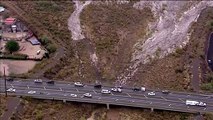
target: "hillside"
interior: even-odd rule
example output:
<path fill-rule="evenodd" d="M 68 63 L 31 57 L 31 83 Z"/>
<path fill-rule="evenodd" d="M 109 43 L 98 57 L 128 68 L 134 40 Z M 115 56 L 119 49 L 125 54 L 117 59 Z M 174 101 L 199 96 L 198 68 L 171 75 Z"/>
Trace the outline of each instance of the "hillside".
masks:
<path fill-rule="evenodd" d="M 190 82 L 193 76 L 192 63 L 196 58 L 201 62 L 199 69 L 200 73 L 199 80 L 205 81 L 206 68 L 205 59 L 205 43 L 212 29 L 211 23 L 213 18 L 213 13 L 212 2 L 186 2 L 188 1 L 176 2 L 132 1 L 121 2 L 117 1 L 100 2 L 100 1 L 85 2 L 79 1 L 65 1 L 61 2 L 57 1 L 3 1 L 2 3 L 18 17 L 22 20 L 26 22 L 29 26 L 41 39 L 45 37 L 57 47 L 57 51 L 51 55 L 51 59 L 46 59 L 39 64 L 29 73 L 22 76 L 29 77 L 34 76 L 44 78 L 52 78 L 56 80 L 89 82 L 93 83 L 98 80 L 103 83 L 115 85 L 119 84 L 130 87 L 135 86 L 144 86 L 155 89 L 159 88 L 163 89 L 185 91 L 193 91 L 193 87 Z M 163 111 L 150 112 L 148 109 L 120 108 L 114 107 L 108 112 L 104 106 L 86 104 L 70 103 L 66 104 L 59 102 L 55 102 L 45 101 L 42 103 L 36 100 L 26 99 L 23 103 L 24 109 L 19 115 L 17 119 L 29 119 L 32 117 L 45 120 L 54 119 L 60 119 L 67 120 L 71 119 L 76 120 L 89 118 L 93 114 L 95 120 L 108 120 L 114 116 L 117 120 L 179 120 L 192 119 L 193 115 L 189 114 Z M 59 58 L 54 56 L 59 54 Z"/>

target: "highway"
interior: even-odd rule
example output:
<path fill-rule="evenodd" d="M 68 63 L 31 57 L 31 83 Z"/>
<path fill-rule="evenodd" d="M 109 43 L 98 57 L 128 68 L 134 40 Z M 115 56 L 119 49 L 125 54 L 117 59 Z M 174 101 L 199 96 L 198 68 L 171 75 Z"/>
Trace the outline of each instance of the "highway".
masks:
<path fill-rule="evenodd" d="M 121 93 L 115 92 L 111 92 L 111 94 L 105 94 L 101 93 L 101 89 L 94 88 L 94 85 L 87 84 L 83 87 L 77 87 L 73 84 L 75 83 L 58 81 L 53 84 L 48 84 L 43 80 L 42 84 L 36 83 L 32 79 L 24 80 L 18 79 L 20 80 L 7 81 L 7 89 L 13 88 L 17 91 L 13 92 L 9 92 L 8 91 L 9 95 L 24 96 L 31 96 L 32 98 L 43 99 L 57 100 L 68 101 L 72 101 L 90 103 L 100 104 L 113 105 L 125 106 L 145 108 L 164 110 L 194 113 L 198 113 L 213 112 L 213 95 L 201 94 L 190 93 L 184 92 L 178 92 L 172 91 L 168 94 L 164 94 L 161 90 L 156 90 L 146 89 L 146 91 L 133 91 L 132 88 L 123 88 Z M 206 107 L 196 106 L 187 106 L 185 103 L 186 100 L 193 100 L 205 102 L 207 104 Z M 4 91 L 4 80 L 0 79 L 0 92 L 3 93 Z M 92 93 L 92 98 L 87 98 L 82 95 L 86 93 Z M 102 86 L 102 89 L 106 89 L 111 90 L 112 87 L 108 86 Z M 154 91 L 156 95 L 154 96 L 149 96 L 148 93 Z M 30 91 L 36 91 L 36 93 L 32 94 L 27 93 Z M 71 94 L 76 94 L 78 97 L 72 97 Z"/>

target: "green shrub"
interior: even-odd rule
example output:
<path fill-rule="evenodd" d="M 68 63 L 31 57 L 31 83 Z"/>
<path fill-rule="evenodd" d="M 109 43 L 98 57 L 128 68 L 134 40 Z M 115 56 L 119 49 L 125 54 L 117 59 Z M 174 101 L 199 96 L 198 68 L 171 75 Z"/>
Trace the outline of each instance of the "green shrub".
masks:
<path fill-rule="evenodd" d="M 201 87 L 202 90 L 213 90 L 213 83 L 204 83 L 206 84 L 202 84 Z"/>
<path fill-rule="evenodd" d="M 54 44 L 50 44 L 45 48 L 47 49 L 49 53 L 54 53 L 56 50 L 57 49 L 55 45 Z"/>
<path fill-rule="evenodd" d="M 13 41 L 15 40 L 11 40 L 7 42 L 6 45 L 6 49 L 12 53 L 12 52 L 17 51 L 18 51 L 20 47 L 18 43 L 19 42 Z"/>
<path fill-rule="evenodd" d="M 7 59 L 21 60 L 26 60 L 28 56 L 29 55 L 21 54 L 7 54 L 0 57 L 0 58 Z"/>

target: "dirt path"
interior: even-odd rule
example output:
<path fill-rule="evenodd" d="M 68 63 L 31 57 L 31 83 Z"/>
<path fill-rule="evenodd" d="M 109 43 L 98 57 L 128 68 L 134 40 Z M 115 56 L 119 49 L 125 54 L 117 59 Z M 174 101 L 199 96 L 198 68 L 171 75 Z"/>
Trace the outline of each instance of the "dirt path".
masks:
<path fill-rule="evenodd" d="M 16 97 L 10 97 L 7 102 L 7 107 L 6 105 L 7 112 L 6 110 L 0 119 L 1 120 L 10 120 L 10 119 L 13 115 L 13 114 L 17 112 L 17 107 L 20 105 L 21 99 Z"/>
<path fill-rule="evenodd" d="M 83 34 L 82 33 L 81 25 L 80 24 L 80 20 L 79 18 L 80 14 L 85 6 L 89 5 L 92 1 L 85 1 L 85 3 L 84 3 L 81 1 L 74 0 L 73 2 L 75 3 L 75 11 L 73 12 L 68 20 L 68 28 L 71 32 L 73 41 L 74 40 L 80 40 L 85 38 Z"/>

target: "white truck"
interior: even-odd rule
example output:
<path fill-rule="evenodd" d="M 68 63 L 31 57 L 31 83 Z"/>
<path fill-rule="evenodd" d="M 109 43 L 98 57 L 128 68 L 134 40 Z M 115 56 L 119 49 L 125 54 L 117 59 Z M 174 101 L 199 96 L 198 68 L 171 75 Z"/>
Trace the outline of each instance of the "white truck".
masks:
<path fill-rule="evenodd" d="M 206 105 L 206 103 L 198 101 L 190 100 L 186 100 L 186 105 L 194 106 L 198 106 L 205 107 Z"/>

